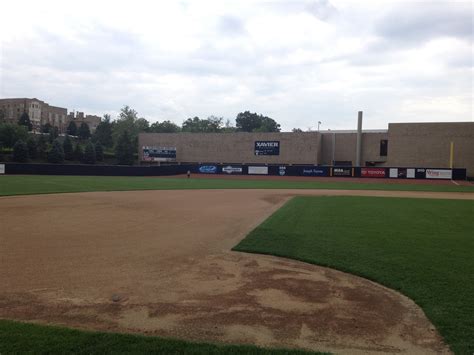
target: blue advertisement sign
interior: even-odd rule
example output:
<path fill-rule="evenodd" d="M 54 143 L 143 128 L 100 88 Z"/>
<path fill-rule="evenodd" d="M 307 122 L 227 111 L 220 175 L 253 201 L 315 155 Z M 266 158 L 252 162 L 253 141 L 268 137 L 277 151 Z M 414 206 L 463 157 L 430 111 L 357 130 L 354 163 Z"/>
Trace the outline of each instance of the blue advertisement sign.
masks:
<path fill-rule="evenodd" d="M 217 166 L 213 165 L 202 165 L 199 167 L 199 171 L 200 173 L 209 174 L 216 174 L 217 172 Z"/>
<path fill-rule="evenodd" d="M 324 167 L 303 167 L 302 170 L 302 175 L 307 176 L 328 176 L 328 168 Z"/>
<path fill-rule="evenodd" d="M 255 154 L 256 156 L 267 155 L 279 155 L 280 153 L 280 142 L 278 141 L 255 141 Z"/>

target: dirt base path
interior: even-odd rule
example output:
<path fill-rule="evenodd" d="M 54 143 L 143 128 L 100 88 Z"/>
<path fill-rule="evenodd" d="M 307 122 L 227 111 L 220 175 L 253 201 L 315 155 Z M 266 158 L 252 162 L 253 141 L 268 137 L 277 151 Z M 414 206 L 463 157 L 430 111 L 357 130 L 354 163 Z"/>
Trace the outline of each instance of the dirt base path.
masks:
<path fill-rule="evenodd" d="M 99 330 L 140 333 L 194 340 L 253 344 L 270 347 L 295 347 L 340 353 L 438 353 L 449 352 L 434 328 L 413 302 L 397 293 L 364 279 L 329 269 L 276 257 L 230 252 L 232 248 L 253 228 L 295 194 L 329 195 L 363 195 L 448 198 L 474 198 L 473 194 L 313 190 L 195 190 L 191 191 L 146 191 L 86 193 L 6 197 L 0 198 L 0 318 L 13 319 Z"/>

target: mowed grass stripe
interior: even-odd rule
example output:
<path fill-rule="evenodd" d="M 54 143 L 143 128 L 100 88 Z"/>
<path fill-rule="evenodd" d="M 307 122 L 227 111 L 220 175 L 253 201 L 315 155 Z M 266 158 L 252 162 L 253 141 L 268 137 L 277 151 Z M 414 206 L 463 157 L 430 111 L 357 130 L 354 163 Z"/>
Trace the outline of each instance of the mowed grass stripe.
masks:
<path fill-rule="evenodd" d="M 258 348 L 253 346 L 227 345 L 220 345 L 201 343 L 195 343 L 177 340 L 155 337 L 110 333 L 82 331 L 50 326 L 42 326 L 4 320 L 0 320 L 0 354 L 22 354 L 26 353 L 43 354 L 163 354 L 292 354 L 310 354 L 307 352 L 295 350 Z"/>
<path fill-rule="evenodd" d="M 405 191 L 461 192 L 469 192 L 474 193 L 474 186 L 415 184 L 360 183 L 348 181 L 323 182 L 315 180 L 301 181 L 256 180 L 210 179 L 201 178 L 197 179 L 187 179 L 171 177 L 166 178 L 142 177 L 118 177 L 96 176 L 46 176 L 42 175 L 30 176 L 22 176 L 6 175 L 0 177 L 0 196 L 72 192 L 105 191 L 150 190 L 214 189 L 335 189 L 358 190 L 382 190 Z"/>
<path fill-rule="evenodd" d="M 364 277 L 399 291 L 414 300 L 424 311 L 454 351 L 459 354 L 474 354 L 474 201 L 384 198 L 370 197 L 295 197 L 248 235 L 234 250 L 281 256 L 330 267 Z"/>

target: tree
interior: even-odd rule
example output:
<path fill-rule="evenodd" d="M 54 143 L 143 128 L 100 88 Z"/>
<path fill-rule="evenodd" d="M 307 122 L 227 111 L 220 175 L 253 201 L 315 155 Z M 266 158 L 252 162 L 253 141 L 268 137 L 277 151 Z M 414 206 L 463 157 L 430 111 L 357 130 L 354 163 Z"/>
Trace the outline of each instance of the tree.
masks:
<path fill-rule="evenodd" d="M 104 154 L 103 147 L 100 143 L 96 143 L 95 145 L 95 149 L 96 159 L 97 161 L 102 162 L 104 159 Z"/>
<path fill-rule="evenodd" d="M 59 135 L 59 131 L 58 127 L 51 126 L 49 133 L 49 140 L 51 144 L 57 139 Z"/>
<path fill-rule="evenodd" d="M 20 126 L 24 126 L 28 128 L 26 129 L 29 131 L 31 131 L 33 126 L 32 125 L 29 115 L 25 112 L 23 112 L 19 119 L 18 123 Z"/>
<path fill-rule="evenodd" d="M 95 142 L 106 147 L 112 147 L 113 145 L 112 130 L 112 124 L 110 120 L 110 115 L 105 114 L 103 119 L 98 125 L 93 136 L 94 143 Z"/>
<path fill-rule="evenodd" d="M 138 113 L 134 110 L 128 106 L 124 106 L 121 110 L 118 119 L 114 123 L 112 127 L 114 142 L 117 143 L 120 136 L 126 131 L 128 134 L 133 146 L 134 153 L 138 144 L 138 134 L 144 126 L 143 122 L 138 122 Z"/>
<path fill-rule="evenodd" d="M 80 144 L 78 142 L 75 146 L 73 156 L 74 156 L 74 160 L 81 162 L 82 162 L 84 157 L 84 153 L 82 148 Z"/>
<path fill-rule="evenodd" d="M 84 152 L 84 163 L 89 164 L 95 164 L 96 160 L 96 155 L 95 148 L 92 142 L 90 141 L 86 144 Z"/>
<path fill-rule="evenodd" d="M 48 146 L 48 140 L 46 135 L 41 134 L 39 137 L 37 144 L 38 156 L 43 159 L 45 159 L 47 158 Z"/>
<path fill-rule="evenodd" d="M 123 165 L 132 165 L 134 161 L 134 149 L 133 145 L 129 135 L 127 131 L 124 131 L 119 137 L 116 144 L 115 150 L 115 154 L 118 164 Z"/>
<path fill-rule="evenodd" d="M 41 133 L 50 133 L 51 127 L 52 127 L 51 124 L 47 123 L 43 125 L 41 125 L 41 130 L 40 128 Z"/>
<path fill-rule="evenodd" d="M 67 134 L 72 136 L 76 136 L 77 134 L 77 127 L 74 121 L 70 121 L 70 122 L 67 128 Z"/>
<path fill-rule="evenodd" d="M 28 147 L 26 143 L 22 140 L 19 140 L 14 144 L 13 149 L 13 160 L 17 162 L 26 162 L 28 159 Z"/>
<path fill-rule="evenodd" d="M 200 119 L 197 116 L 193 118 L 189 118 L 183 122 L 182 127 L 182 132 L 202 132 L 206 133 L 215 132 L 219 132 L 221 128 L 222 124 L 223 118 L 219 117 L 211 116 L 206 119 Z"/>
<path fill-rule="evenodd" d="M 7 123 L 2 123 L 0 126 L 0 141 L 3 143 L 4 147 L 12 148 L 18 140 L 26 141 L 28 136 L 28 132 L 26 127 L 15 124 Z"/>
<path fill-rule="evenodd" d="M 150 132 L 159 133 L 176 133 L 180 131 L 180 127 L 174 123 L 168 120 L 167 121 L 159 122 L 152 123 L 149 130 Z"/>
<path fill-rule="evenodd" d="M 221 132 L 228 133 L 232 133 L 237 131 L 237 128 L 233 126 L 232 125 L 229 119 L 227 119 L 224 126 L 221 130 Z"/>
<path fill-rule="evenodd" d="M 35 137 L 31 135 L 32 136 L 29 136 L 26 143 L 27 143 L 28 151 L 28 155 L 30 159 L 36 159 L 38 155 L 38 149 L 37 142 Z"/>
<path fill-rule="evenodd" d="M 138 118 L 135 123 L 137 128 L 138 132 L 148 132 L 150 128 L 150 125 L 148 121 L 144 118 Z"/>
<path fill-rule="evenodd" d="M 80 139 L 84 139 L 85 140 L 89 138 L 90 138 L 91 135 L 89 127 L 87 123 L 83 122 L 82 122 L 78 130 L 77 129 L 77 134 Z"/>
<path fill-rule="evenodd" d="M 293 128 L 292 131 L 294 133 L 299 133 L 303 132 L 303 130 L 299 128 Z"/>
<path fill-rule="evenodd" d="M 277 122 L 270 118 L 266 116 L 260 115 L 256 113 L 252 113 L 248 111 L 238 113 L 236 120 L 236 126 L 239 131 L 248 132 L 280 132 L 280 126 Z"/>
<path fill-rule="evenodd" d="M 62 163 L 64 160 L 64 151 L 62 146 L 59 140 L 55 139 L 52 145 L 51 149 L 48 153 L 48 162 L 53 163 Z"/>
<path fill-rule="evenodd" d="M 6 115 L 4 109 L 0 108 L 0 123 L 3 123 L 5 120 Z"/>
<path fill-rule="evenodd" d="M 65 160 L 69 160 L 69 161 L 74 159 L 74 151 L 72 141 L 68 135 L 67 134 L 63 142 L 63 148 Z"/>

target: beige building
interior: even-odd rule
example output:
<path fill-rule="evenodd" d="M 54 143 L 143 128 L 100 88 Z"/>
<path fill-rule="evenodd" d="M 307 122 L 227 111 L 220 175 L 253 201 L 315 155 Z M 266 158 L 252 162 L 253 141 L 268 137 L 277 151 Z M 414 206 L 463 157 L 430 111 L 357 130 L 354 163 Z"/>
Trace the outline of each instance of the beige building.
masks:
<path fill-rule="evenodd" d="M 175 157 L 155 160 L 167 160 L 184 163 L 204 163 L 202 162 L 245 164 L 297 164 L 320 165 L 349 165 L 356 166 L 357 158 L 357 141 L 358 131 L 335 131 L 287 133 L 143 133 L 139 135 L 139 150 L 140 160 L 145 164 L 153 160 L 149 158 L 149 150 L 162 151 L 175 150 Z M 450 144 L 454 143 L 454 167 L 467 169 L 468 176 L 474 176 L 474 122 L 462 122 L 458 123 L 403 123 L 389 124 L 388 130 L 362 130 L 360 136 L 360 166 L 411 167 L 440 168 L 449 168 L 450 160 Z M 269 156 L 257 154 L 257 142 L 267 143 L 278 142 L 278 150 L 271 151 Z"/>
<path fill-rule="evenodd" d="M 82 123 L 86 123 L 89 127 L 91 133 L 95 132 L 96 129 L 98 125 L 101 121 L 101 119 L 99 116 L 91 115 L 86 115 L 85 116 L 83 112 L 70 112 L 68 116 L 68 125 L 72 120 L 75 124 L 78 129 Z"/>
<path fill-rule="evenodd" d="M 72 112 L 68 115 L 66 108 L 59 107 L 50 105 L 45 102 L 35 98 L 6 98 L 4 99 L 0 99 L 0 117 L 4 115 L 4 121 L 12 123 L 17 123 L 21 115 L 25 112 L 29 115 L 34 131 L 39 131 L 42 125 L 48 124 L 58 128 L 60 133 L 65 133 L 68 125 L 71 120 L 74 120 L 79 127 L 82 122 L 86 122 L 89 126 L 91 132 L 94 132 L 101 119 L 99 116 L 89 115 L 84 116 L 84 113 L 78 112 L 75 118 Z"/>

